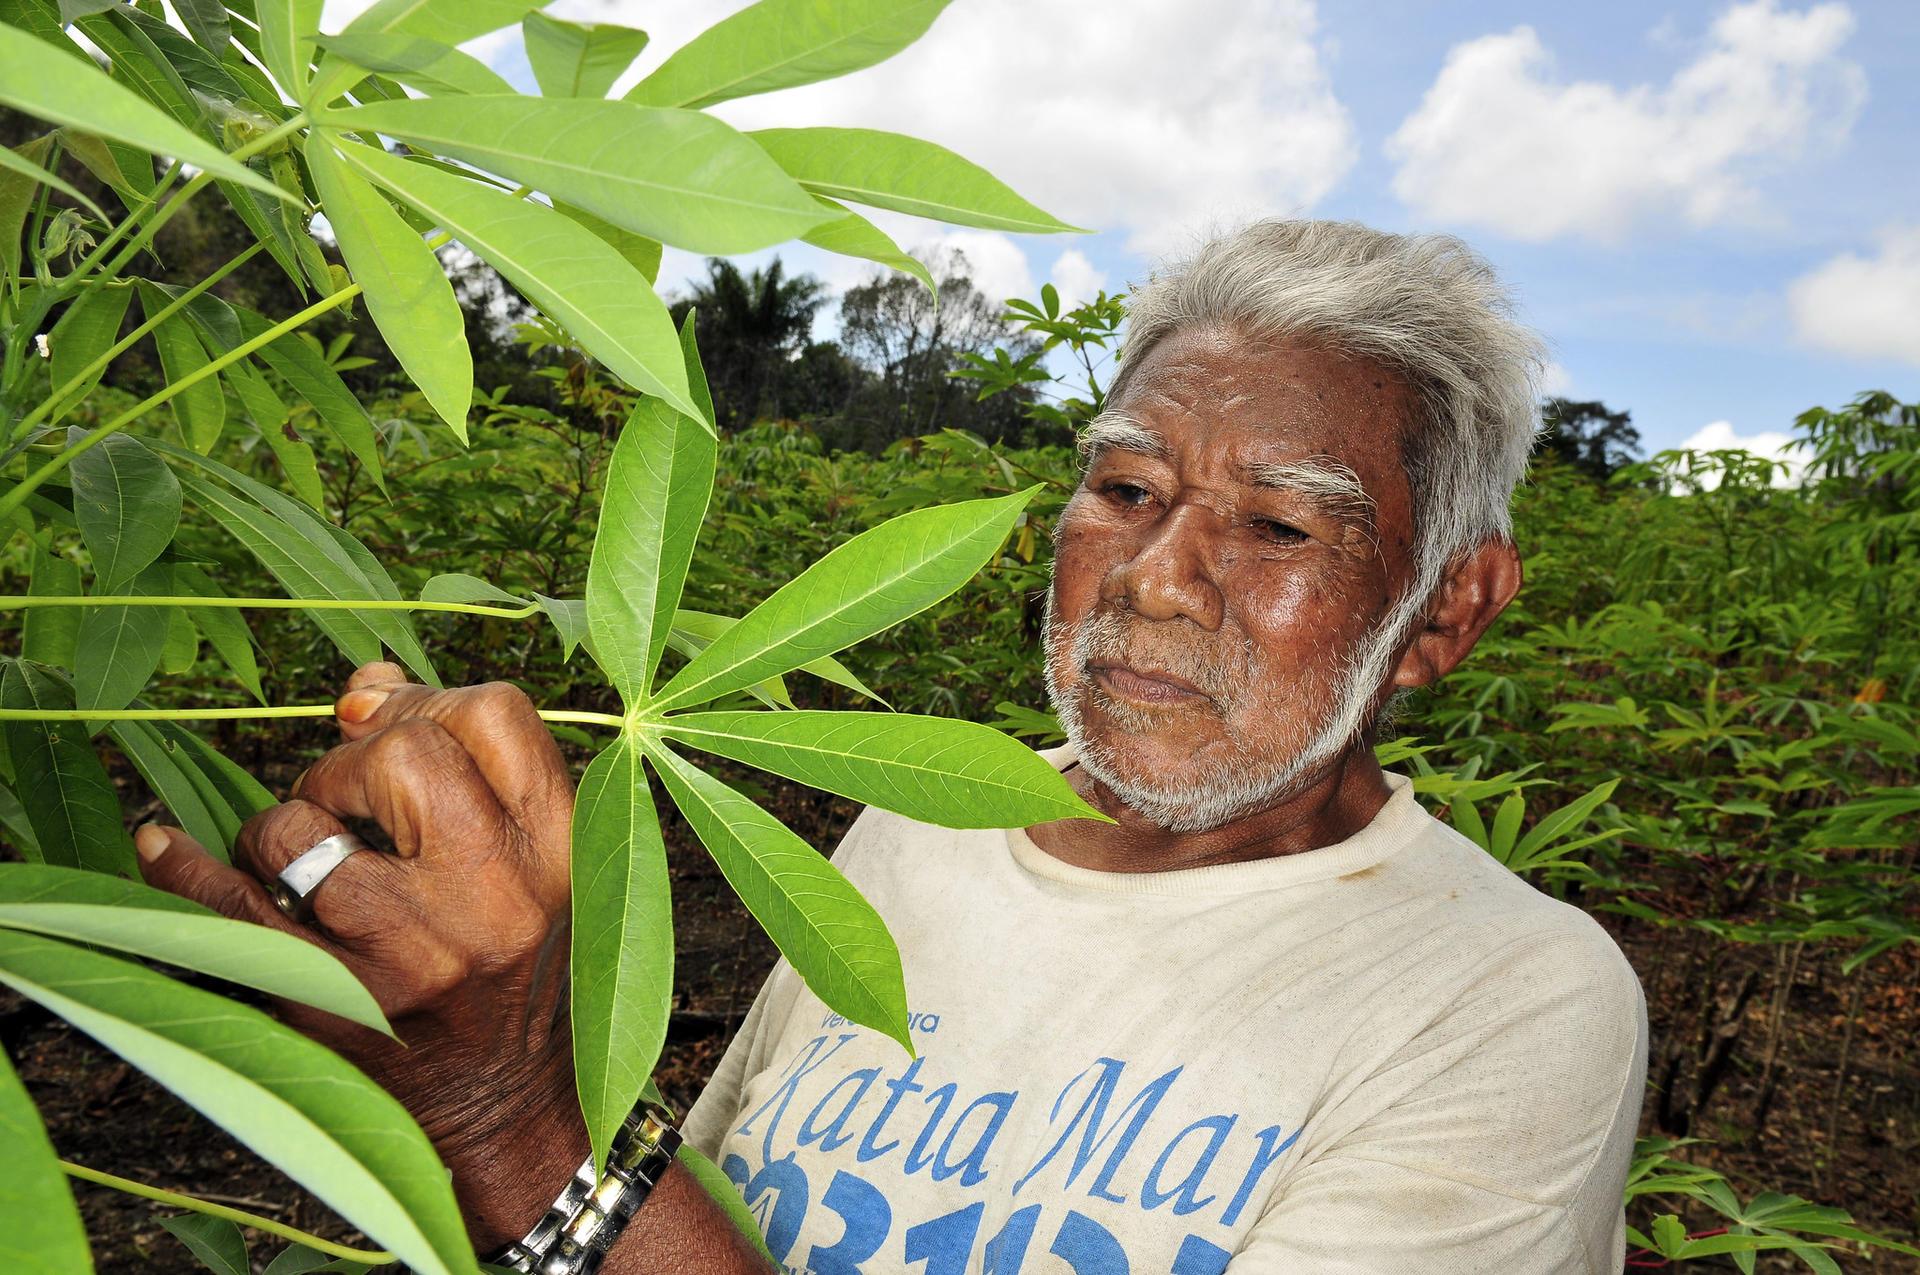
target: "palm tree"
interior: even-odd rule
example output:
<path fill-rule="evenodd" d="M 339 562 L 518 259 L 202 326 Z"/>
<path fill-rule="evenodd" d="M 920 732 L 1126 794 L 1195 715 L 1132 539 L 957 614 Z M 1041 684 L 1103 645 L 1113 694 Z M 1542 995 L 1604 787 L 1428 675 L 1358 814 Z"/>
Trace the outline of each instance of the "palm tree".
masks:
<path fill-rule="evenodd" d="M 731 430 L 765 417 L 782 415 L 789 363 L 808 341 L 815 312 L 825 300 L 823 284 L 809 274 L 788 278 L 779 258 L 746 274 L 725 258 L 709 258 L 707 279 L 691 284 L 689 295 L 671 307 L 677 323 L 690 307 L 697 311 L 697 334 L 720 425 Z"/>

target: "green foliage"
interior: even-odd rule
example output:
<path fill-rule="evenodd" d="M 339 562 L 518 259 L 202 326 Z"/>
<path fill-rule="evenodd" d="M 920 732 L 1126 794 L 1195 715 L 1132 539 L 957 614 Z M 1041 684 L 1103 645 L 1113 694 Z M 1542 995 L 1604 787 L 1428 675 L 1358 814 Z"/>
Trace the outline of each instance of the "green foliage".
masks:
<path fill-rule="evenodd" d="M 135 859 L 100 746 L 110 744 L 181 825 L 219 856 L 272 795 L 180 720 L 311 712 L 265 703 L 267 679 L 394 655 L 430 685 L 440 681 L 410 613 L 443 611 L 498 623 L 547 615 L 562 638 L 551 686 L 620 710 L 551 709 L 553 717 L 615 730 L 579 788 L 574 829 L 573 1031 L 580 1097 L 597 1152 L 644 1089 L 665 1032 L 673 953 L 664 847 L 648 766 L 794 965 L 838 1010 L 907 1042 L 899 957 L 878 916 L 814 849 L 741 793 L 667 750 L 668 736 L 908 809 L 976 820 L 999 801 L 1006 822 L 1093 813 L 1018 743 L 984 728 L 883 713 L 792 713 L 791 673 L 873 698 L 834 653 L 943 602 L 998 552 L 1030 492 L 914 511 L 791 571 L 789 585 L 741 616 L 737 598 L 682 606 L 717 475 L 715 417 L 689 321 L 678 331 L 651 283 L 663 249 L 742 253 L 798 237 L 930 278 L 868 221 L 822 194 L 1024 231 L 1069 229 L 957 155 L 895 134 L 740 135 L 700 106 L 858 70 L 912 43 L 943 6 L 761 1 L 692 41 L 623 102 L 603 99 L 647 41 L 643 32 L 548 19 L 531 0 L 380 0 L 335 36 L 318 32 L 319 0 L 177 4 L 184 32 L 137 6 L 14 0 L 0 29 L 0 102 L 57 127 L 0 160 L 0 474 L 7 561 L 29 567 L 21 650 L 0 667 L 0 825 L 30 863 L 0 865 L 0 978 L 140 1066 L 422 1272 L 473 1269 L 447 1178 L 425 1136 L 388 1096 L 327 1051 L 243 1006 L 146 968 L 142 959 L 225 979 L 384 1030 L 379 1008 L 334 958 L 282 934 L 225 920 L 130 883 Z M 591 424 L 592 439 L 569 437 L 555 412 L 474 388 L 473 332 L 438 248 L 454 239 L 519 291 L 531 363 L 575 382 L 557 393 Z M 20 1269 L 84 1268 L 64 1189 L 9 1073 L 0 1120 L 47 1224 L 8 1236 Z M 254 242 L 183 282 L 155 257 L 156 236 L 213 185 Z M 368 361 L 300 329 L 347 316 L 360 299 L 406 387 L 370 409 L 347 376 Z M 560 568 L 501 588 L 483 528 L 506 510 L 546 523 L 537 548 Z M 573 503 L 562 521 L 536 497 L 541 467 L 489 475 L 499 453 L 556 426 Z M 521 95 L 456 45 L 516 23 L 545 96 Z M 387 563 L 414 563 L 408 546 L 382 536 L 384 559 L 344 526 L 357 515 L 456 556 L 404 598 Z M 213 1269 L 246 1269 L 234 1221 L 195 1215 L 163 1223 Z M 212 291 L 258 252 L 278 266 L 294 314 Z M 58 169 L 65 158 L 126 206 L 118 221 Z M 248 624 L 239 608 L 302 613 L 308 625 Z M 296 1246 L 270 1269 L 319 1269 L 317 1249 Z M 735 707 L 742 695 L 782 710 L 777 727 Z M 604 675 L 563 663 L 584 646 Z M 257 596 L 262 572 L 292 596 Z"/>

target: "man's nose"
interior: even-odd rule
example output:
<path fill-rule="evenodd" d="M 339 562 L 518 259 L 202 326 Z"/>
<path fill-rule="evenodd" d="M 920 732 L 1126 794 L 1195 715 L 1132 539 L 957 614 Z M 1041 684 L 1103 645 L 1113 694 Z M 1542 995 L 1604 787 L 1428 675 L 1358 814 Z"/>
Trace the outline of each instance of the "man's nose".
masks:
<path fill-rule="evenodd" d="M 1223 598 L 1211 572 L 1217 517 L 1210 511 L 1194 505 L 1176 505 L 1148 531 L 1132 558 L 1109 573 L 1102 587 L 1103 602 L 1126 607 L 1147 620 L 1185 618 L 1208 632 L 1217 631 L 1222 619 Z"/>

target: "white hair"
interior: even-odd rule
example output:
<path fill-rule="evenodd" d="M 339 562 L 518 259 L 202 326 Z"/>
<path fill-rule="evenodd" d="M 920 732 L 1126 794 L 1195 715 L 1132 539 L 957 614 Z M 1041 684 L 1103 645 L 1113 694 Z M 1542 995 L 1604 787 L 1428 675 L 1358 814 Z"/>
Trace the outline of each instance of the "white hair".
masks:
<path fill-rule="evenodd" d="M 1415 577 L 1410 590 L 1425 604 L 1454 560 L 1489 539 L 1511 538 L 1511 495 L 1524 478 L 1538 430 L 1538 388 L 1545 364 L 1545 346 L 1517 317 L 1511 297 L 1485 260 L 1451 235 L 1393 235 L 1350 222 L 1269 219 L 1211 239 L 1185 260 L 1160 270 L 1130 293 L 1121 367 L 1107 395 L 1117 406 L 1149 349 L 1177 329 L 1224 324 L 1257 339 L 1293 339 L 1374 362 L 1406 380 L 1419 406 L 1404 438 L 1403 459 L 1413 499 Z"/>

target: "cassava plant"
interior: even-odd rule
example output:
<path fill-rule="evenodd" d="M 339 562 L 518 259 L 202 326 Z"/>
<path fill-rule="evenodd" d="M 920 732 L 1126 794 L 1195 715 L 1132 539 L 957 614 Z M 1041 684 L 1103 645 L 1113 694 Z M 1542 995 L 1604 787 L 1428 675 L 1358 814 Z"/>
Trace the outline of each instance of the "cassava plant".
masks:
<path fill-rule="evenodd" d="M 212 1267 L 246 1268 L 237 1221 L 298 1241 L 274 1269 L 399 1260 L 419 1272 L 473 1271 L 476 1263 L 435 1149 L 401 1107 L 351 1066 L 253 1009 L 125 959 L 146 957 L 388 1029 L 368 993 L 329 955 L 283 935 L 226 920 L 133 881 L 133 849 L 95 734 L 101 731 L 188 831 L 218 856 L 272 795 L 184 724 L 198 719 L 324 716 L 329 705 L 269 705 L 245 610 L 298 610 L 355 663 L 392 653 L 429 684 L 438 682 L 413 612 L 551 619 L 568 653 L 584 648 L 619 696 L 621 712 L 545 709 L 547 719 L 611 731 L 580 785 L 573 824 L 572 1028 L 579 1097 L 597 1157 L 649 1081 L 667 1026 L 673 955 L 665 850 L 647 776 L 655 774 L 754 916 L 830 1007 L 908 1043 L 899 956 L 879 917 L 811 845 L 682 752 L 722 756 L 851 798 L 951 826 L 1013 826 L 1094 813 L 1043 760 L 987 726 L 912 714 L 754 709 L 788 703 L 779 679 L 799 670 L 865 690 L 832 655 L 949 596 L 998 553 L 1032 491 L 907 512 L 833 550 L 740 618 L 681 609 L 681 595 L 716 474 L 714 416 L 688 321 L 677 333 L 653 285 L 663 244 L 710 255 L 749 252 L 790 240 L 924 274 L 886 235 L 840 200 L 1001 231 L 1071 230 L 966 160 L 920 140 L 866 129 L 732 130 L 704 107 L 871 66 L 921 36 L 946 0 L 762 0 L 693 39 L 616 101 L 605 97 L 647 42 L 638 30 L 553 20 L 531 0 L 380 0 L 335 35 L 318 32 L 319 0 L 0 0 L 0 103 L 55 127 L 0 158 L 0 520 L 29 585 L 3 601 L 24 618 L 0 679 L 0 826 L 24 862 L 0 865 L 0 983 L 63 1017 L 174 1091 L 385 1247 L 350 1250 L 251 1216 L 69 1165 L 66 1172 L 191 1208 L 168 1227 Z M 642 396 L 613 445 L 583 599 L 515 596 L 471 574 L 442 574 L 408 600 L 373 553 L 331 519 L 322 476 L 336 446 L 381 486 L 388 439 L 301 327 L 359 301 L 424 401 L 464 442 L 474 383 L 462 314 L 435 249 L 454 240 L 489 264 L 575 344 Z M 51 1144 L 16 1074 L 0 1062 L 3 1247 L 11 1271 L 90 1270 L 89 1246 Z M 211 185 L 256 242 L 190 287 L 144 278 L 156 233 Z M 289 596 L 232 596 L 180 538 L 188 508 L 251 554 Z M 258 706 L 179 707 L 154 675 L 190 665 L 204 641 Z M 219 298 L 213 289 L 263 252 L 311 302 L 277 320 Z M 517 22 L 542 95 L 522 95 L 458 44 Z M 136 345 L 150 350 L 165 385 L 135 401 L 107 376 Z M 125 207 L 112 217 L 59 174 L 64 159 L 83 164 Z M 345 267 L 310 233 L 322 215 Z M 239 438 L 252 460 L 214 458 Z"/>

